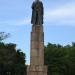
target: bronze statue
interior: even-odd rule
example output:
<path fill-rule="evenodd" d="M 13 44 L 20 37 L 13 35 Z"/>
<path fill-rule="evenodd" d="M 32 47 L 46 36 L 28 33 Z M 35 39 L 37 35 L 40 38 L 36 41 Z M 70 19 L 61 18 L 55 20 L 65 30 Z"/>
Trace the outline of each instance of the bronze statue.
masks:
<path fill-rule="evenodd" d="M 32 7 L 32 15 L 31 24 L 36 25 L 42 25 L 43 23 L 43 3 L 41 1 L 37 0 L 33 2 Z"/>

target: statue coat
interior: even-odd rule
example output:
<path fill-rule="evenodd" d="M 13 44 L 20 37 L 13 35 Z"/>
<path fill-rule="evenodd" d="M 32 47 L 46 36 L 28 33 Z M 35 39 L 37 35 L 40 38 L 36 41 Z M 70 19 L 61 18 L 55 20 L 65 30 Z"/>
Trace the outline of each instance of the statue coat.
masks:
<path fill-rule="evenodd" d="M 42 25 L 43 23 L 43 5 L 41 1 L 36 1 L 38 2 L 33 2 L 32 7 L 32 16 L 31 23 L 34 25 Z"/>

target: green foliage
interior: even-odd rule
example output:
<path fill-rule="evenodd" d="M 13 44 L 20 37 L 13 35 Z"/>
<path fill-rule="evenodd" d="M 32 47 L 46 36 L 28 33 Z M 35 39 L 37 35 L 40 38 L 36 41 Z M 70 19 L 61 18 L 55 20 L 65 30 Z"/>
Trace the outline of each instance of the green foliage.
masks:
<path fill-rule="evenodd" d="M 48 65 L 48 75 L 75 75 L 75 43 L 72 43 L 72 45 L 63 46 L 49 43 L 47 44 L 49 45 L 45 46 L 45 64 Z"/>
<path fill-rule="evenodd" d="M 8 32 L 7 34 L 4 32 L 0 32 L 0 42 L 5 39 L 8 38 L 10 34 Z"/>
<path fill-rule="evenodd" d="M 17 50 L 16 57 L 17 57 L 16 62 L 16 69 L 15 67 L 16 74 L 14 75 L 25 75 L 26 70 L 25 61 L 25 55 L 22 51 L 21 53 L 21 50 Z"/>
<path fill-rule="evenodd" d="M 1 74 L 0 75 L 6 75 L 7 74 L 8 75 L 7 72 L 11 74 L 9 75 L 24 75 L 25 73 L 26 68 L 25 63 L 25 55 L 22 51 L 21 53 L 21 50 L 16 50 L 16 44 L 10 44 L 12 43 L 8 44 L 0 43 L 0 72 Z"/>

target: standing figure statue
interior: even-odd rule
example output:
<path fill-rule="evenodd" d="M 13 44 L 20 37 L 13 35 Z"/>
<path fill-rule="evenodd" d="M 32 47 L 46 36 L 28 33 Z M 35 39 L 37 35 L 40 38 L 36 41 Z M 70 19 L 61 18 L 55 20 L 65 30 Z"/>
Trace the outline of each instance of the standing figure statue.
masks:
<path fill-rule="evenodd" d="M 37 0 L 33 2 L 32 7 L 32 15 L 31 24 L 36 25 L 42 25 L 43 23 L 43 3 L 41 1 Z"/>

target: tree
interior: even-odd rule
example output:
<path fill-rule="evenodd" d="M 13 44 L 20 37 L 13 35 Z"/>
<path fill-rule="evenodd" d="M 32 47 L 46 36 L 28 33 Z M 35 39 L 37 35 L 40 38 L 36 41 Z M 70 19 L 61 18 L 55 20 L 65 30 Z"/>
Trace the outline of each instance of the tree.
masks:
<path fill-rule="evenodd" d="M 26 70 L 25 61 L 26 63 L 25 58 L 25 54 L 19 49 L 18 51 L 17 49 L 16 55 L 17 59 L 16 57 L 16 65 L 15 72 L 16 70 L 16 75 L 25 75 Z"/>
<path fill-rule="evenodd" d="M 0 32 L 0 42 L 5 39 L 8 38 L 10 34 L 8 32 L 7 34 L 4 32 Z"/>
<path fill-rule="evenodd" d="M 48 65 L 48 75 L 75 75 L 75 43 L 72 43 L 72 45 L 68 45 L 64 46 L 54 44 L 48 43 L 47 47 L 46 45 L 45 48 L 45 55 L 44 53 L 45 59 L 45 64 Z"/>
<path fill-rule="evenodd" d="M 14 44 L 8 44 L 0 43 L 0 66 L 1 64 L 0 70 L 2 67 L 2 71 L 3 75 L 7 72 L 11 72 L 12 68 L 14 68 L 15 63 L 16 59 L 17 58 L 13 58 L 16 57 L 16 50 L 15 49 L 16 45 Z"/>
<path fill-rule="evenodd" d="M 24 53 L 19 49 L 18 51 L 16 48 L 16 44 L 11 44 L 13 43 L 6 44 L 2 42 L 1 41 L 9 37 L 10 34 L 9 33 L 7 34 L 4 32 L 0 32 L 0 75 L 10 75 L 8 74 L 13 75 L 22 75 L 26 74 L 26 70 L 25 59 L 25 53 Z"/>
<path fill-rule="evenodd" d="M 16 49 L 16 44 L 11 44 L 13 43 L 7 44 L 5 44 L 1 42 L 0 45 L 0 72 L 1 74 L 0 75 L 7 75 L 5 74 L 10 73 L 10 75 L 22 75 L 20 74 L 24 75 L 26 67 L 25 64 L 25 53 L 24 53 L 20 50 L 21 51 L 17 50 Z"/>
<path fill-rule="evenodd" d="M 63 74 L 64 69 L 63 71 L 64 66 L 63 63 L 64 62 L 63 59 L 64 54 L 63 56 L 64 53 L 62 53 L 62 46 L 57 45 L 53 44 L 48 43 L 50 44 L 47 45 L 47 47 L 45 47 L 45 64 L 48 65 L 48 75 L 60 75 L 61 71 Z M 58 48 L 59 48 L 59 49 L 58 50 Z"/>

